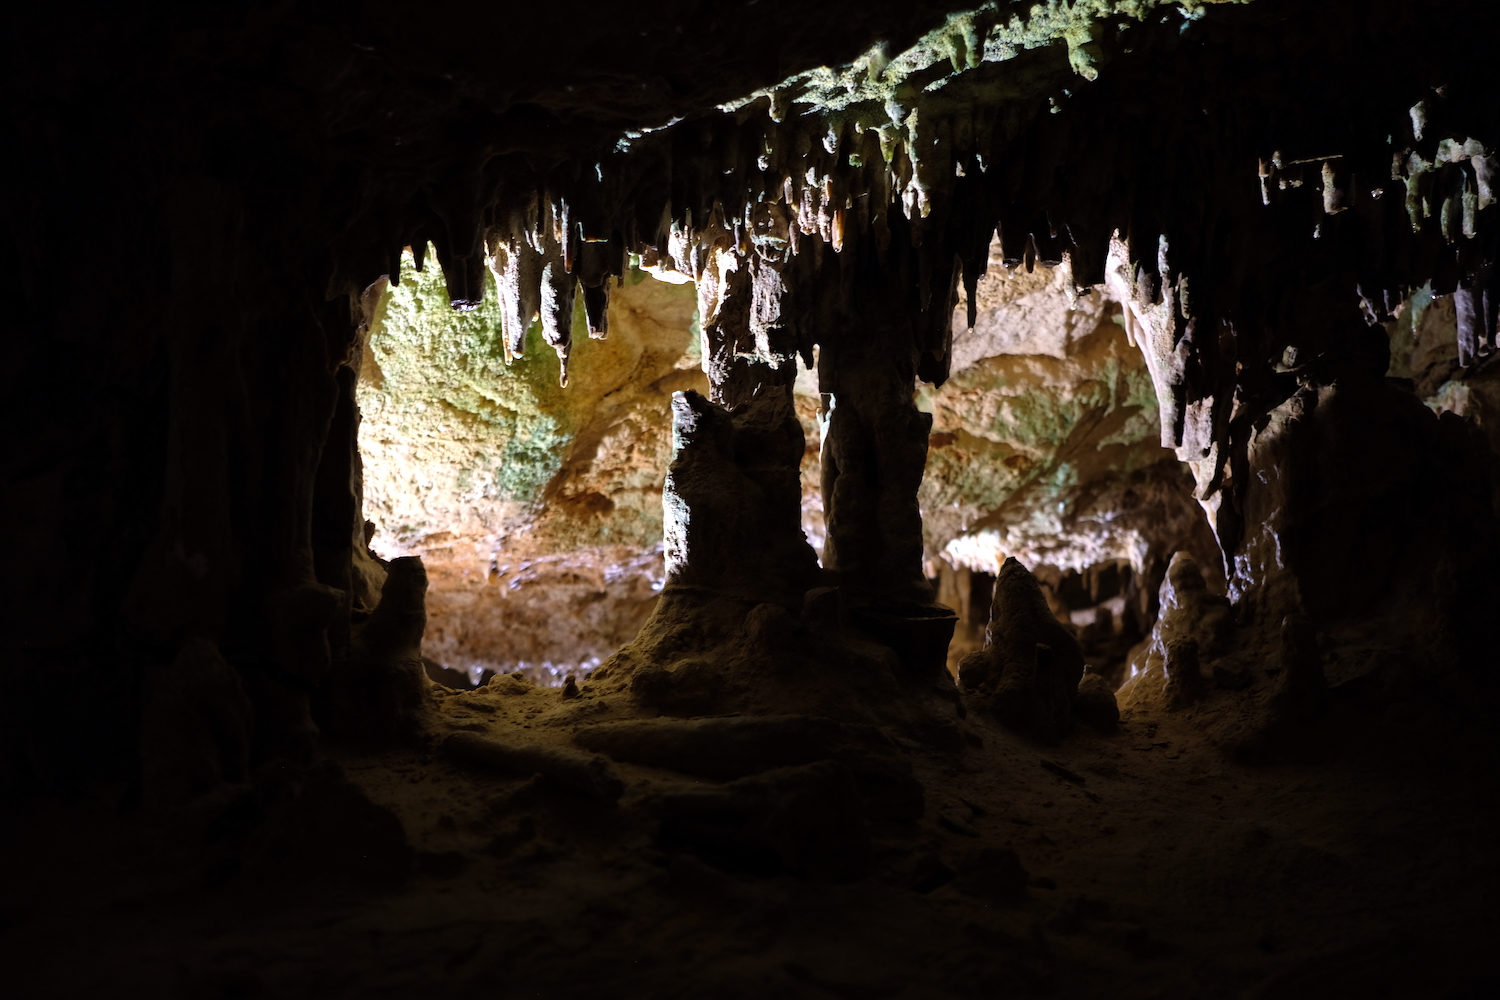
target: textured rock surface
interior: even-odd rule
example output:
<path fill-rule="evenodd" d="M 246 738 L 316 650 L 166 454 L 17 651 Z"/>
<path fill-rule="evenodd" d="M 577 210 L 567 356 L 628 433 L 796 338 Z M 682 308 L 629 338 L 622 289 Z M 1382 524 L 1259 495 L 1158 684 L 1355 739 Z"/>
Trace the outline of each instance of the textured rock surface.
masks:
<path fill-rule="evenodd" d="M 378 603 L 365 622 L 355 628 L 348 659 L 335 665 L 323 687 L 322 720 L 338 736 L 368 741 L 409 739 L 417 735 L 429 705 L 428 680 L 421 653 L 427 618 L 425 603 L 428 581 L 421 559 L 412 555 L 391 560 Z"/>
<path fill-rule="evenodd" d="M 1205 558 L 1217 551 L 1177 457 L 1159 444 L 1157 400 L 1146 365 L 1120 324 L 1123 307 L 1097 292 L 1075 297 L 1067 268 L 1007 271 L 997 266 L 977 284 L 975 327 L 955 334 L 953 376 L 940 388 L 924 387 L 918 398 L 933 412 L 933 446 L 921 494 L 928 551 L 956 565 L 996 575 L 1008 555 L 1027 563 L 1079 571 L 1120 558 L 1146 573 L 1180 547 L 1201 550 Z"/>
<path fill-rule="evenodd" d="M 1118 727 L 1120 712 L 1115 691 L 1101 675 L 1086 672 L 1081 680 L 1074 705 L 1074 711 L 1081 719 L 1101 732 L 1112 732 Z"/>
<path fill-rule="evenodd" d="M 611 294 L 609 339 L 581 339 L 571 352 L 568 389 L 558 386 L 559 366 L 554 352 L 535 350 L 506 366 L 496 297 L 471 312 L 453 313 L 437 269 L 414 273 L 408 256 L 401 284 L 385 294 L 372 326 L 359 395 L 363 416 L 360 438 L 365 467 L 365 513 L 376 525 L 371 547 L 384 556 L 421 554 L 429 574 L 427 655 L 452 668 L 471 672 L 528 669 L 533 676 L 560 683 L 567 671 L 599 661 L 632 636 L 653 605 L 663 580 L 661 483 L 670 454 L 670 402 L 674 390 L 707 387 L 696 357 L 691 289 L 633 276 Z"/>
<path fill-rule="evenodd" d="M 965 690 L 975 692 L 979 701 L 1004 724 L 1027 735 L 1046 740 L 1058 740 L 1072 730 L 1072 710 L 1084 672 L 1083 653 L 1072 633 L 1055 618 L 1035 578 L 1013 557 L 1006 560 L 996 580 L 992 607 L 983 650 L 968 654 L 960 663 L 960 680 Z"/>
<path fill-rule="evenodd" d="M 558 681 L 570 670 L 600 660 L 631 638 L 649 611 L 662 580 L 659 490 L 669 457 L 665 388 L 694 382 L 699 371 L 687 289 L 650 281 L 613 290 L 611 340 L 579 342 L 571 356 L 569 389 L 559 389 L 554 355 L 533 351 L 507 369 L 497 353 L 495 306 L 449 313 L 436 273 L 408 271 L 401 285 L 387 293 L 372 328 L 361 391 L 367 515 L 376 522 L 375 551 L 423 553 L 431 580 L 427 654 L 451 667 L 512 670 L 527 662 L 533 675 Z M 919 500 L 929 565 L 995 573 L 1008 554 L 1075 573 L 1120 559 L 1152 585 L 1170 553 L 1187 545 L 1217 568 L 1216 547 L 1182 466 L 1159 442 L 1157 409 L 1148 370 L 1121 327 L 1121 307 L 1097 293 L 1075 298 L 1066 267 L 1008 270 L 997 265 L 976 287 L 976 326 L 955 335 L 953 376 L 941 387 L 922 386 L 916 402 L 934 414 Z M 839 413 L 821 419 L 816 371 L 802 369 L 792 395 L 805 440 L 800 469 L 801 527 L 821 555 L 823 537 L 823 439 Z M 985 613 L 979 609 L 955 647 L 956 654 L 977 644 Z M 638 354 L 631 383 L 608 389 Z M 590 394 L 602 392 L 610 402 L 596 409 Z"/>
<path fill-rule="evenodd" d="M 928 562 L 940 578 L 940 598 L 961 613 L 950 655 L 950 670 L 965 652 L 980 647 L 990 595 L 975 580 L 993 578 L 1009 555 L 1018 557 L 1042 579 L 1055 614 L 1082 627 L 1090 664 L 1116 671 L 1151 619 L 1156 589 L 1172 552 L 1184 548 L 1197 554 L 1222 590 L 1221 556 L 1185 466 L 1160 442 L 1158 406 L 1148 366 L 1125 330 L 1125 307 L 1100 291 L 1076 296 L 1067 267 L 1008 270 L 996 262 L 974 290 L 975 326 L 962 329 L 963 304 L 955 318 L 953 374 L 941 387 L 923 386 L 918 396 L 934 413 L 933 434 L 921 495 Z"/>
<path fill-rule="evenodd" d="M 818 577 L 817 560 L 802 531 L 799 473 L 805 450 L 802 429 L 794 411 L 790 392 L 778 392 L 747 400 L 728 410 L 692 391 L 675 394 L 672 401 L 673 458 L 664 484 L 666 586 L 796 607 Z"/>

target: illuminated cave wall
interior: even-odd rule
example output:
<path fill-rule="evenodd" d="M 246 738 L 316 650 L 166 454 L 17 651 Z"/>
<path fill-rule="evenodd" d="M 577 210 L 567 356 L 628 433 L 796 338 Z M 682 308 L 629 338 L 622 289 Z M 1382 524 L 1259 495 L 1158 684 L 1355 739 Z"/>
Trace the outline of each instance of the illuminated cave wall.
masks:
<path fill-rule="evenodd" d="M 406 254 L 400 283 L 385 294 L 372 324 L 359 386 L 365 515 L 373 524 L 372 550 L 384 558 L 419 554 L 430 577 L 425 655 L 453 669 L 471 672 L 523 670 L 541 680 L 555 680 L 606 655 L 633 635 L 652 607 L 662 576 L 662 476 L 670 455 L 669 401 L 673 390 L 705 387 L 694 349 L 692 289 L 630 275 L 613 296 L 608 339 L 588 340 L 580 315 L 567 389 L 559 385 L 559 360 L 534 331 L 528 353 L 506 366 L 494 289 L 476 310 L 453 312 L 436 266 L 417 274 Z"/>
<path fill-rule="evenodd" d="M 429 571 L 427 657 L 478 679 L 484 671 L 516 671 L 551 684 L 588 669 L 632 637 L 654 604 L 663 576 L 661 486 L 670 456 L 670 392 L 704 387 L 692 286 L 649 280 L 637 270 L 613 293 L 608 340 L 586 339 L 580 307 L 567 388 L 559 386 L 559 362 L 533 329 L 525 356 L 505 364 L 494 296 L 469 312 L 452 311 L 437 268 L 416 272 L 407 253 L 400 281 L 380 298 L 364 355 L 359 391 L 366 516 L 372 523 L 372 549 L 381 556 L 421 555 Z M 944 599 L 967 614 L 954 655 L 976 644 L 987 606 L 969 607 L 969 572 L 994 574 L 1011 554 L 1048 576 L 1120 563 L 1143 577 L 1141 617 L 1173 551 L 1189 547 L 1211 571 L 1218 556 L 1185 468 L 1159 443 L 1156 397 L 1140 351 L 1126 336 L 1119 306 L 1100 291 L 1077 297 L 1067 268 L 1006 269 L 998 261 L 976 289 L 976 326 L 966 328 L 966 302 L 956 312 L 953 377 L 942 387 L 918 384 L 917 404 L 934 415 L 922 504 L 929 575 L 945 580 Z M 794 395 L 807 444 L 802 469 L 803 527 L 816 550 L 822 545 L 817 377 L 803 368 Z"/>

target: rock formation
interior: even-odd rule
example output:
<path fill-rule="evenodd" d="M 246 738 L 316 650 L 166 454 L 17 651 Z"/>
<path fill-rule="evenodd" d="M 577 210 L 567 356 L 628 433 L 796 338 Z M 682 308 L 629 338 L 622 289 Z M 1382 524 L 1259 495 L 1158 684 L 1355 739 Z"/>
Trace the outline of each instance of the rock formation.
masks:
<path fill-rule="evenodd" d="M 1083 657 L 1076 638 L 1054 617 L 1035 578 L 1013 557 L 1007 560 L 997 578 L 984 649 L 966 656 L 960 665 L 960 680 L 965 688 L 984 696 L 987 705 L 999 720 L 1017 730 L 1040 739 L 1056 741 L 1072 729 L 1072 711 L 1083 674 Z"/>
<path fill-rule="evenodd" d="M 674 457 L 663 490 L 667 588 L 697 590 L 796 607 L 818 576 L 817 560 L 800 527 L 801 493 L 798 475 L 804 449 L 802 430 L 793 411 L 790 392 L 748 399 L 729 411 L 690 390 L 675 394 L 672 403 Z"/>
<path fill-rule="evenodd" d="M 372 548 L 386 557 L 420 555 L 429 573 L 427 656 L 478 681 L 487 672 L 527 671 L 537 681 L 560 684 L 565 673 L 595 664 L 633 636 L 649 613 L 663 582 L 661 486 L 671 453 L 668 411 L 673 390 L 707 388 L 691 332 L 692 291 L 634 274 L 611 295 L 612 338 L 590 341 L 570 358 L 570 387 L 559 388 L 556 354 L 531 352 L 506 364 L 501 345 L 502 319 L 493 294 L 472 311 L 453 313 L 438 268 L 415 272 L 409 255 L 403 260 L 400 284 L 378 295 L 358 389 L 366 516 L 374 525 Z M 580 306 L 578 337 L 589 340 Z"/>
<path fill-rule="evenodd" d="M 428 579 L 419 557 L 403 557 L 390 561 L 378 604 L 354 634 L 348 659 L 328 676 L 326 719 L 335 732 L 346 737 L 378 741 L 410 737 L 417 732 L 427 703 L 429 683 L 420 652 L 426 624 L 425 597 Z"/>

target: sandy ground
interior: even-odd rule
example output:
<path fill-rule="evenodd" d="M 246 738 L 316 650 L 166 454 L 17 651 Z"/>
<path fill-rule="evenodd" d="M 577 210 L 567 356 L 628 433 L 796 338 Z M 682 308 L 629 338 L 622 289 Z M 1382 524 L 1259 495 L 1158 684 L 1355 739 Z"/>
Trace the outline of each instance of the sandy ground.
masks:
<path fill-rule="evenodd" d="M 1131 718 L 1108 737 L 1082 727 L 1057 747 L 1033 744 L 971 714 L 963 750 L 935 750 L 895 734 L 927 791 L 922 820 L 874 826 L 875 872 L 851 884 L 727 872 L 658 844 L 653 798 L 695 782 L 672 772 L 615 764 L 626 793 L 615 805 L 453 762 L 435 749 L 326 752 L 357 788 L 398 817 L 414 854 L 382 861 L 381 836 L 327 819 L 322 855 L 240 866 L 195 846 L 206 835 L 190 818 L 149 819 L 109 796 L 21 804 L 4 823 L 4 895 L 0 899 L 0 975 L 7 997 L 462 997 L 925 998 L 1048 995 L 1062 997 L 1460 997 L 1496 995 L 1496 773 L 1484 739 L 1465 740 L 1435 712 L 1401 719 L 1372 713 L 1337 698 L 1318 742 L 1301 760 L 1250 767 L 1228 763 L 1199 737 L 1189 714 Z M 445 697 L 437 728 L 556 743 L 573 727 L 613 711 L 592 693 L 566 702 L 558 689 L 539 689 L 475 709 L 475 695 Z M 1016 897 L 977 894 L 943 878 L 987 846 L 1013 846 L 1030 877 Z"/>

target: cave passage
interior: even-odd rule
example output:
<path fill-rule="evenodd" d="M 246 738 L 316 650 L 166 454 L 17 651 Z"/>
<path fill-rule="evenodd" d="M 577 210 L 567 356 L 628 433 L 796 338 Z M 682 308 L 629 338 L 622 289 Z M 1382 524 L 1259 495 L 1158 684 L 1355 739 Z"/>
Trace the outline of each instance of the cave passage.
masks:
<path fill-rule="evenodd" d="M 371 998 L 520 996 L 754 1000 L 1494 996 L 1500 813 L 1496 611 L 1500 600 L 1500 133 L 1494 0 L 996 0 L 961 10 L 942 0 L 674 4 L 226 3 L 171 10 L 61 2 L 9 9 L 0 40 L 0 271 L 8 277 L 0 372 L 0 517 L 11 545 L 0 603 L 0 979 L 8 997 Z"/>
<path fill-rule="evenodd" d="M 638 632 L 664 582 L 659 491 L 669 460 L 669 396 L 644 388 L 668 376 L 684 384 L 703 366 L 697 313 L 680 329 L 686 293 L 643 284 L 639 269 L 614 291 L 609 322 L 617 337 L 649 348 L 622 359 L 610 343 L 595 341 L 570 354 L 570 388 L 560 389 L 560 365 L 532 327 L 532 354 L 507 361 L 499 347 L 503 323 L 495 306 L 453 311 L 438 273 L 416 271 L 407 251 L 400 284 L 378 293 L 359 377 L 363 495 L 372 553 L 423 558 L 429 581 L 424 655 L 429 676 L 450 686 L 474 686 L 499 673 L 518 673 L 544 685 L 561 686 L 570 673 L 580 680 Z M 1091 666 L 1119 686 L 1131 648 L 1143 641 L 1155 617 L 1154 597 L 1171 552 L 1195 547 L 1204 564 L 1217 566 L 1214 543 L 1191 495 L 1191 477 L 1158 442 L 1156 406 L 1145 363 L 1124 335 L 1122 306 L 1098 295 L 1070 299 L 1065 269 L 997 270 L 977 286 L 976 326 L 966 327 L 966 303 L 956 306 L 956 379 L 948 390 L 916 383 L 918 406 L 936 411 L 922 485 L 924 567 L 939 602 L 959 613 L 948 665 L 982 644 L 994 574 L 1013 551 L 1036 571 L 1058 618 L 1082 630 Z M 798 366 L 792 397 L 806 446 L 800 468 L 801 526 L 822 560 L 821 438 L 829 426 L 814 367 Z M 585 337 L 587 317 L 579 302 L 573 319 L 575 336 Z M 683 284 L 682 276 L 655 268 L 653 276 Z M 597 397 L 613 400 L 601 413 Z"/>

